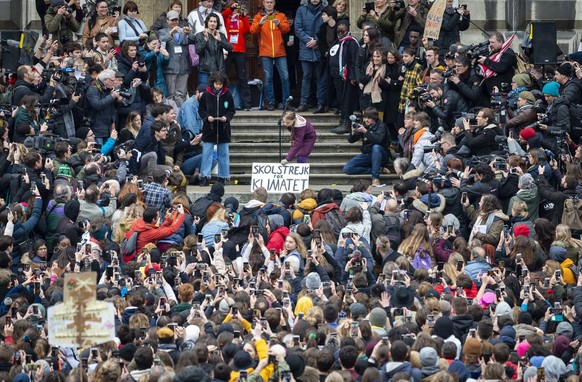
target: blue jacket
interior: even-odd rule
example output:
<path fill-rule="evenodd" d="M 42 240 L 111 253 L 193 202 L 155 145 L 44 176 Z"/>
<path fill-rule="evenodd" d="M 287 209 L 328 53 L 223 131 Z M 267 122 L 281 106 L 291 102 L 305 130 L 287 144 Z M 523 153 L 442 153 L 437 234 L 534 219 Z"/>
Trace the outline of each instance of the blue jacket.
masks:
<path fill-rule="evenodd" d="M 149 127 L 142 126 L 140 132 L 134 141 L 133 150 L 133 154 L 131 158 L 129 167 L 132 174 L 139 174 L 139 171 L 141 156 L 145 154 L 153 151 L 157 153 L 157 164 L 161 165 L 165 164 L 165 153 L 161 141 L 156 141 L 154 134 Z"/>
<path fill-rule="evenodd" d="M 161 53 L 150 50 L 140 47 L 138 52 L 142 59 L 148 69 L 148 74 L 154 60 L 157 60 L 156 67 L 156 74 L 155 78 L 153 82 L 153 87 L 158 88 L 163 91 L 164 96 L 167 97 L 168 93 L 167 86 L 165 80 L 164 71 L 170 60 L 169 55 L 168 58 L 164 57 Z"/>
<path fill-rule="evenodd" d="M 178 120 L 179 124 L 182 128 L 191 132 L 197 135 L 202 131 L 203 123 L 202 119 L 199 115 L 198 111 L 199 107 L 199 103 L 195 96 L 189 98 L 184 102 L 180 108 L 178 116 Z"/>
<path fill-rule="evenodd" d="M 319 48 L 311 49 L 306 47 L 306 45 L 312 38 L 317 40 L 317 35 L 323 22 L 321 15 L 324 5 L 321 1 L 316 7 L 306 0 L 302 0 L 301 5 L 297 10 L 294 27 L 295 34 L 299 40 L 299 61 L 317 62 L 321 60 L 321 56 Z"/>
<path fill-rule="evenodd" d="M 469 261 L 465 267 L 465 271 L 473 281 L 477 281 L 478 279 L 479 273 L 484 270 L 489 271 L 487 270 L 491 270 L 491 266 L 487 262 L 486 260 L 481 260 L 479 261 Z"/>

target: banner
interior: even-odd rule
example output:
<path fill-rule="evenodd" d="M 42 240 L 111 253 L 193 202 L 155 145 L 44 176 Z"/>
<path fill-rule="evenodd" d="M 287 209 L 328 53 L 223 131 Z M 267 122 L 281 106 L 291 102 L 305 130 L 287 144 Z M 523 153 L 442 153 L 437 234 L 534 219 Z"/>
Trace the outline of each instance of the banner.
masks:
<path fill-rule="evenodd" d="M 427 15 L 425 27 L 423 37 L 431 38 L 435 40 L 439 38 L 441 26 L 443 21 L 443 16 L 446 9 L 446 0 L 435 0 L 430 9 Z"/>
<path fill-rule="evenodd" d="M 309 187 L 309 179 L 310 165 L 307 163 L 303 164 L 292 164 L 282 165 L 278 163 L 252 163 L 251 192 L 260 187 L 264 187 L 269 193 L 284 193 L 286 192 L 297 193 L 301 192 Z"/>

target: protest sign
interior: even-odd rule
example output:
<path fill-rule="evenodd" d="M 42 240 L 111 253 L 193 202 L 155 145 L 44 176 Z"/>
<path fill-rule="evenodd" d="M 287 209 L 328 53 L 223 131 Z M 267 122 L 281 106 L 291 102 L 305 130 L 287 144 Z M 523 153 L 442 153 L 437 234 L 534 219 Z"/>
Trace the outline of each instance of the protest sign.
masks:
<path fill-rule="evenodd" d="M 264 187 L 270 193 L 284 193 L 286 192 L 299 193 L 309 187 L 309 179 L 310 165 L 301 163 L 282 165 L 278 163 L 252 163 L 251 192 L 260 187 Z"/>
<path fill-rule="evenodd" d="M 96 272 L 86 272 L 82 273 L 66 273 L 64 283 L 64 303 L 47 308 L 48 336 L 51 346 L 84 347 L 98 345 L 112 340 L 115 336 L 115 309 L 112 303 L 96 300 Z"/>
<path fill-rule="evenodd" d="M 428 13 L 426 18 L 426 22 L 423 36 L 427 38 L 438 39 L 440 34 L 440 31 L 443 20 L 443 16 L 446 9 L 446 0 L 435 0 L 430 9 Z"/>

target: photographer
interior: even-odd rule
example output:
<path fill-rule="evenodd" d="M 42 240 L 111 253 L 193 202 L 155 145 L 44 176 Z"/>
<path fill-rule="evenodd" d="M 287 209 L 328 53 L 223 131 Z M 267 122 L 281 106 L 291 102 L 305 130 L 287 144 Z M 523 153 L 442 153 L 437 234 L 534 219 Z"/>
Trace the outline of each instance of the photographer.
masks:
<path fill-rule="evenodd" d="M 63 45 L 69 42 L 72 42 L 74 38 L 74 34 L 79 31 L 80 25 L 76 18 L 71 15 L 77 9 L 73 7 L 68 7 L 65 0 L 51 0 L 51 5 L 48 9 L 44 17 L 44 21 L 46 25 L 49 34 L 53 34 L 53 40 L 58 41 L 60 51 L 62 52 Z"/>
<path fill-rule="evenodd" d="M 468 198 L 468 203 L 476 206 L 483 195 L 491 194 L 497 197 L 499 192 L 500 183 L 496 178 L 494 173 L 487 163 L 478 163 L 475 170 L 468 166 L 465 169 L 461 179 L 451 179 L 452 184 L 460 189 L 462 193 L 466 193 Z M 473 183 L 469 185 L 469 181 L 473 181 Z"/>
<path fill-rule="evenodd" d="M 506 126 L 507 131 L 512 132 L 516 137 L 520 132 L 521 130 L 537 121 L 537 115 L 534 104 L 535 102 L 535 98 L 531 92 L 525 91 L 520 93 L 517 103 L 518 108 L 516 114 L 511 118 L 507 121 Z"/>
<path fill-rule="evenodd" d="M 516 56 L 513 50 L 509 47 L 504 51 L 502 52 L 503 45 L 505 42 L 503 35 L 499 32 L 494 32 L 490 34 L 489 41 L 489 45 L 490 53 L 488 57 L 480 56 L 477 62 L 484 65 L 496 74 L 486 78 L 484 83 L 488 94 L 494 93 L 493 88 L 495 87 L 499 89 L 501 87 L 501 83 L 511 83 L 512 78 L 515 73 L 515 69 L 517 62 Z"/>
<path fill-rule="evenodd" d="M 564 138 L 564 133 L 570 131 L 570 119 L 569 102 L 563 97 L 559 95 L 559 91 L 560 85 L 556 82 L 550 82 L 543 86 L 542 93 L 548 106 L 545 114 L 538 115 L 541 117 L 537 126 L 542 135 L 542 146 L 545 148 L 557 153 L 561 149 L 558 146 L 558 138 Z"/>
<path fill-rule="evenodd" d="M 379 178 L 383 165 L 389 158 L 388 151 L 386 145 L 388 135 L 387 130 L 383 122 L 379 120 L 378 111 L 371 107 L 364 110 L 363 125 L 353 123 L 348 140 L 352 144 L 362 139 L 362 153 L 349 160 L 343 168 L 343 172 L 349 175 L 360 174 L 372 174 L 372 186 L 379 186 L 380 182 Z"/>
<path fill-rule="evenodd" d="M 430 94 L 430 98 L 426 102 L 421 95 L 420 101 L 423 101 L 425 106 L 429 108 L 429 115 L 431 115 L 431 130 L 435 131 L 438 126 L 443 126 L 446 130 L 450 130 L 454 124 L 456 118 L 460 116 L 462 112 L 468 112 L 469 108 L 464 99 L 455 90 L 449 89 L 444 90 L 442 84 L 428 84 L 428 93 Z"/>
<path fill-rule="evenodd" d="M 469 148 L 472 155 L 481 156 L 490 154 L 498 149 L 498 144 L 494 138 L 502 133 L 498 126 L 494 123 L 495 117 L 494 111 L 492 109 L 486 108 L 479 111 L 476 116 L 477 125 L 471 125 L 469 119 L 464 118 L 463 121 L 465 132 L 463 140 L 461 143 Z"/>
<path fill-rule="evenodd" d="M 86 110 L 88 116 L 91 116 L 93 122 L 92 129 L 95 135 L 96 142 L 103 145 L 111 132 L 112 126 L 116 119 L 116 109 L 123 98 L 119 90 L 114 90 L 115 78 L 115 71 L 110 69 L 106 69 L 99 74 L 95 85 L 91 85 L 87 91 L 86 96 L 88 110 Z"/>
<path fill-rule="evenodd" d="M 108 181 L 103 183 L 100 188 L 95 184 L 91 184 L 80 196 L 80 212 L 77 221 L 95 221 L 101 218 L 110 218 L 117 208 L 117 195 L 119 191 L 119 184 L 115 181 Z M 109 203 L 103 207 L 102 203 L 103 199 L 107 200 Z"/>
<path fill-rule="evenodd" d="M 388 20 L 396 24 L 399 20 L 400 22 L 396 30 L 394 44 L 400 51 L 404 48 L 410 46 L 410 41 L 409 37 L 410 29 L 413 26 L 417 27 L 421 36 L 425 26 L 427 10 L 423 2 L 419 0 L 408 0 L 408 6 L 402 6 L 405 4 L 399 1 L 391 0 L 389 7 Z"/>
<path fill-rule="evenodd" d="M 483 77 L 477 74 L 471 64 L 471 60 L 465 55 L 460 55 L 455 60 L 455 68 L 454 72 L 447 80 L 447 85 L 453 90 L 457 91 L 463 98 L 469 107 L 486 107 L 490 104 L 489 97 L 485 94 L 482 84 Z"/>
<path fill-rule="evenodd" d="M 41 93 L 38 86 L 41 82 L 41 77 L 37 70 L 28 65 L 22 65 L 17 68 L 17 79 L 13 86 L 12 105 L 19 105 L 23 96 L 34 94 L 38 95 Z M 56 82 L 51 76 L 50 80 L 45 89 L 45 93 L 40 98 L 40 103 L 48 103 L 50 100 L 50 91 L 52 87 L 56 86 Z"/>

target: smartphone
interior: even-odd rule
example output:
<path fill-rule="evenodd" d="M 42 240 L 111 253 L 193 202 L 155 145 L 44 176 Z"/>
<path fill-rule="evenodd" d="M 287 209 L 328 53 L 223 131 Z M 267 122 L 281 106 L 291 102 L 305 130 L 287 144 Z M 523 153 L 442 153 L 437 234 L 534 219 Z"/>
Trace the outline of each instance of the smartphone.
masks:
<path fill-rule="evenodd" d="M 435 324 L 435 318 L 434 314 L 430 314 L 427 316 L 427 320 L 428 326 L 429 328 L 433 328 Z"/>
<path fill-rule="evenodd" d="M 106 270 L 106 275 L 108 279 L 114 278 L 113 277 L 113 268 L 111 267 L 107 267 Z"/>
<path fill-rule="evenodd" d="M 237 339 L 241 337 L 241 332 L 237 330 L 236 330 L 232 333 L 234 333 L 234 338 Z"/>
<path fill-rule="evenodd" d="M 92 247 L 90 243 L 86 243 L 88 244 L 85 244 L 85 253 L 89 255 L 90 253 L 91 255 Z"/>
<path fill-rule="evenodd" d="M 443 271 L 444 267 L 444 263 L 442 262 L 437 262 L 437 271 Z"/>
<path fill-rule="evenodd" d="M 468 203 L 468 197 L 466 192 L 464 192 L 462 193 L 461 202 L 465 204 Z"/>
<path fill-rule="evenodd" d="M 457 266 L 456 268 L 458 272 L 461 272 L 463 268 L 464 264 L 464 261 L 459 261 L 457 262 Z"/>
<path fill-rule="evenodd" d="M 549 289 L 550 287 L 550 278 L 545 278 L 544 281 L 544 287 L 545 289 Z"/>
<path fill-rule="evenodd" d="M 266 330 L 268 328 L 268 324 L 266 318 L 260 318 L 260 323 L 262 328 Z"/>
<path fill-rule="evenodd" d="M 303 217 L 303 222 L 307 223 L 305 224 L 310 224 L 311 222 L 311 216 L 309 214 L 305 214 Z M 292 41 L 292 38 L 295 36 L 290 36 L 289 39 L 289 41 Z"/>
<path fill-rule="evenodd" d="M 97 358 L 98 356 L 98 349 L 94 347 L 90 349 L 91 353 L 91 354 L 93 358 Z"/>
<path fill-rule="evenodd" d="M 488 364 L 489 363 L 491 358 L 491 354 L 489 353 L 483 353 L 483 359 L 486 364 Z"/>
<path fill-rule="evenodd" d="M 469 331 L 469 335 L 474 338 L 476 337 L 476 329 L 472 328 Z"/>
<path fill-rule="evenodd" d="M 501 298 L 501 291 L 500 289 L 496 289 L 495 291 L 496 297 L 498 300 L 501 300 L 502 296 Z"/>
<path fill-rule="evenodd" d="M 241 382 L 248 382 L 248 372 L 245 370 L 241 370 L 239 373 L 239 377 L 238 381 Z"/>
<path fill-rule="evenodd" d="M 255 238 L 259 236 L 259 229 L 258 225 L 253 225 L 251 228 L 251 233 L 252 231 L 253 235 Z"/>
<path fill-rule="evenodd" d="M 393 312 L 394 316 L 401 316 L 405 313 L 404 312 L 403 308 L 395 308 Z"/>
<path fill-rule="evenodd" d="M 447 226 L 447 232 L 450 234 L 454 233 L 454 225 L 451 224 Z"/>
<path fill-rule="evenodd" d="M 556 270 L 554 274 L 554 276 L 556 280 L 560 280 L 562 276 L 562 274 L 561 270 Z"/>
<path fill-rule="evenodd" d="M 543 367 L 539 367 L 537 370 L 537 381 L 541 382 L 545 382 L 545 369 Z"/>
<path fill-rule="evenodd" d="M 223 238 L 227 238 L 228 234 L 228 229 L 222 229 L 221 233 Z"/>
<path fill-rule="evenodd" d="M 144 183 L 143 185 L 143 181 L 142 179 L 138 179 L 137 184 L 137 185 L 139 189 L 143 189 Z"/>
<path fill-rule="evenodd" d="M 214 237 L 214 242 L 216 243 L 220 243 L 221 241 L 221 234 L 215 234 Z"/>

